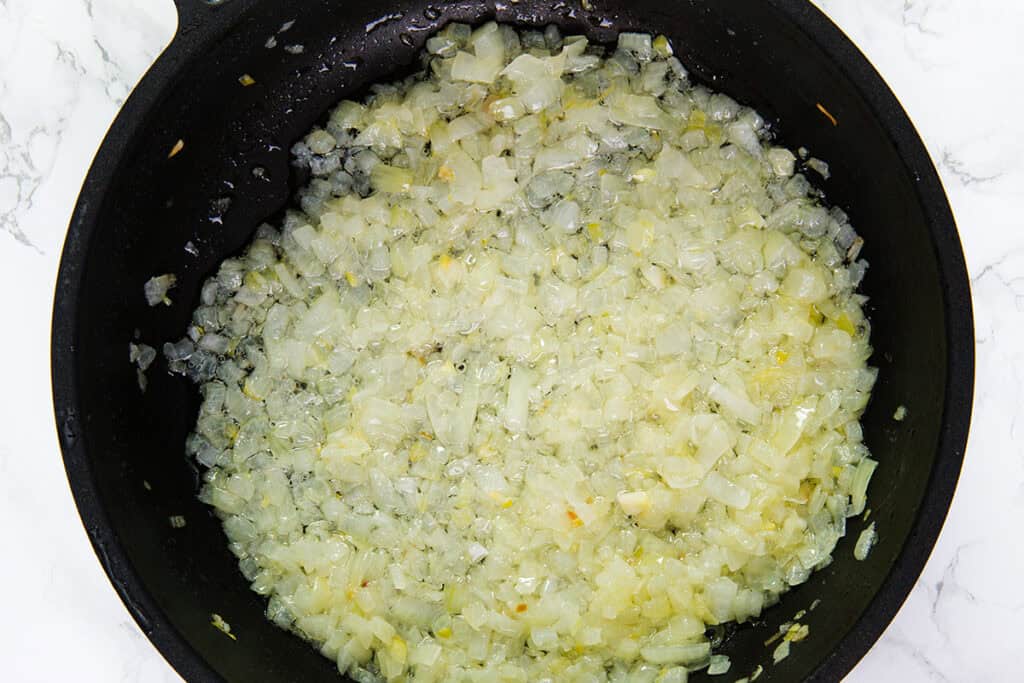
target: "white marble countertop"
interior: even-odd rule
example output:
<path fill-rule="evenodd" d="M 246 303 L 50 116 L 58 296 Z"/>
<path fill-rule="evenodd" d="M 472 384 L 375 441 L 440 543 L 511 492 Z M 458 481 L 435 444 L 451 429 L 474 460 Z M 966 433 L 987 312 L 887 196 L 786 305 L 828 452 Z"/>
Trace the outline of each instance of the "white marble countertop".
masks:
<path fill-rule="evenodd" d="M 0 623 L 0 679 L 11 681 L 181 681 L 132 622 L 103 574 L 80 525 L 64 475 L 53 426 L 49 376 L 49 326 L 53 283 L 68 219 L 91 158 L 120 104 L 174 32 L 176 21 L 171 0 L 0 0 L 0 303 L 11 326 L 3 337 L 0 364 L 5 391 L 0 392 L 0 531 L 4 618 Z M 1024 526 L 1024 441 L 1018 431 L 1024 379 L 1024 136 L 1011 124 L 1024 102 L 1024 90 L 1014 85 L 1024 72 L 1024 5 L 1011 0 L 818 0 L 819 5 L 855 40 L 898 94 L 936 161 L 956 215 L 973 281 L 978 351 L 974 420 L 965 465 L 950 516 L 923 575 L 891 627 L 846 680 L 857 683 L 883 681 L 1021 681 L 1019 656 L 1024 650 L 1020 620 L 1024 613 L 1024 549 L 1018 530 Z"/>

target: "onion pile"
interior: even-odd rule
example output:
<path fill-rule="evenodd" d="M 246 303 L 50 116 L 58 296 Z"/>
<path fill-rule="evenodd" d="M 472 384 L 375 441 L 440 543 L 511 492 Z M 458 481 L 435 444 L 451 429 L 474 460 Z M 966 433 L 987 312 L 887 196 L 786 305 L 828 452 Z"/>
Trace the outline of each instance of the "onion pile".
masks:
<path fill-rule="evenodd" d="M 474 30 L 455 23 L 430 39 L 422 73 L 395 84 L 375 86 L 364 102 L 344 101 L 292 151 L 314 176 L 280 227 L 262 226 L 243 257 L 228 259 L 205 285 L 187 337 L 164 348 L 172 369 L 199 381 L 204 401 L 188 449 L 206 468 L 201 498 L 215 509 L 252 590 L 268 598 L 268 618 L 308 639 L 357 681 L 685 681 L 690 670 L 730 668 L 705 637 L 707 626 L 750 619 L 829 561 L 848 517 L 863 512 L 872 471 L 859 422 L 875 378 L 858 283 L 864 271 L 859 241 L 842 212 L 825 208 L 787 150 L 774 145 L 759 114 L 690 81 L 665 38 L 626 33 L 608 50 L 554 30 L 521 32 L 492 22 Z"/>

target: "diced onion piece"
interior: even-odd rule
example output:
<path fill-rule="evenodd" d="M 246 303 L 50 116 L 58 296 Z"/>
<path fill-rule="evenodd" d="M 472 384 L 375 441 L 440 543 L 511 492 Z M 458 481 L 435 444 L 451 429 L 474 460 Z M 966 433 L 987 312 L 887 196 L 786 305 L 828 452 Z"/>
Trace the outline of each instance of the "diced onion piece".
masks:
<path fill-rule="evenodd" d="M 719 675 L 727 673 L 731 667 L 731 662 L 729 657 L 724 655 L 711 655 L 709 665 L 707 671 L 709 675 Z"/>
<path fill-rule="evenodd" d="M 644 95 L 638 95 L 618 94 L 611 97 L 609 111 L 611 118 L 618 123 L 632 125 L 645 128 L 659 130 L 671 127 L 671 120 L 668 116 L 659 106 L 655 98 Z"/>
<path fill-rule="evenodd" d="M 484 59 L 470 54 L 461 50 L 455 57 L 452 66 L 452 79 L 489 84 L 495 80 L 503 66 L 500 61 Z"/>
<path fill-rule="evenodd" d="M 656 646 L 648 646 L 641 649 L 640 654 L 646 661 L 656 664 L 688 664 L 700 662 L 707 659 L 710 654 L 710 644 L 706 642 L 689 644 Z"/>
<path fill-rule="evenodd" d="M 877 541 L 877 534 L 875 530 L 875 522 L 871 522 L 860 534 L 856 542 L 854 550 L 854 557 L 859 561 L 864 561 Z"/>
<path fill-rule="evenodd" d="M 173 274 L 165 274 L 149 278 L 144 286 L 144 292 L 147 303 L 151 307 L 162 303 L 166 305 L 170 305 L 171 301 L 167 296 L 167 292 L 176 285 L 177 277 Z"/>
<path fill-rule="evenodd" d="M 742 487 L 730 481 L 717 472 L 712 470 L 705 478 L 703 487 L 710 497 L 728 506 L 739 509 L 744 509 L 750 504 L 750 493 Z"/>
<path fill-rule="evenodd" d="M 767 156 L 769 162 L 775 174 L 782 177 L 788 177 L 793 175 L 796 157 L 787 149 L 779 147 L 773 147 L 768 151 Z"/>
<path fill-rule="evenodd" d="M 755 425 L 761 421 L 761 410 L 744 395 L 725 386 L 714 380 L 710 386 L 708 392 L 709 398 L 717 403 L 728 413 L 748 424 Z"/>
<path fill-rule="evenodd" d="M 617 495 L 617 500 L 624 513 L 631 516 L 637 516 L 646 512 L 651 508 L 651 503 L 650 496 L 645 492 L 639 490 L 634 492 L 622 492 Z"/>
<path fill-rule="evenodd" d="M 377 164 L 371 173 L 371 184 L 377 191 L 392 193 L 401 193 L 409 191 L 413 182 L 413 174 L 407 169 L 399 168 L 382 164 Z"/>
<path fill-rule="evenodd" d="M 877 462 L 869 458 L 865 458 L 858 465 L 855 471 L 853 481 L 851 484 L 851 508 L 849 512 L 850 516 L 855 516 L 861 514 L 864 510 L 866 506 L 866 493 L 871 478 L 878 465 Z"/>
<path fill-rule="evenodd" d="M 504 419 L 504 424 L 510 431 L 517 432 L 525 431 L 527 423 L 529 410 L 529 392 L 533 383 L 532 373 L 521 367 L 516 367 L 512 372 L 508 385 L 508 391 Z"/>
<path fill-rule="evenodd" d="M 480 544 L 475 542 L 468 545 L 468 554 L 471 561 L 475 563 L 479 562 L 485 558 L 488 554 L 488 551 Z"/>

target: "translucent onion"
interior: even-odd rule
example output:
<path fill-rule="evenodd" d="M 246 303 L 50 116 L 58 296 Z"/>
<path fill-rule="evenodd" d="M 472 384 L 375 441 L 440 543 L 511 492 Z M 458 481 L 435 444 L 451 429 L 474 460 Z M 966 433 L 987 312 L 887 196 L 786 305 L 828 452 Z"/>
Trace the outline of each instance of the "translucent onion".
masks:
<path fill-rule="evenodd" d="M 354 680 L 625 680 L 685 683 L 691 669 L 724 674 L 730 665 L 706 636 L 708 626 L 752 619 L 829 560 L 850 516 L 864 511 L 873 469 L 858 421 L 875 378 L 862 297 L 853 290 L 864 274 L 859 241 L 843 212 L 825 209 L 788 150 L 772 145 L 760 116 L 726 96 L 692 85 L 665 38 L 626 32 L 608 49 L 552 29 L 520 32 L 490 22 L 476 29 L 453 23 L 428 40 L 425 70 L 400 82 L 375 86 L 363 102 L 343 102 L 292 151 L 312 177 L 280 224 L 261 226 L 245 254 L 225 261 L 204 287 L 185 338 L 163 346 L 168 368 L 201 384 L 203 403 L 186 451 L 205 468 L 200 499 L 214 508 L 251 589 L 268 599 L 267 618 L 309 640 Z M 173 275 L 146 284 L 147 302 L 166 303 Z M 128 353 L 138 372 L 150 366 L 156 351 L 134 343 Z M 865 556 L 874 527 L 856 543 L 855 557 Z"/>

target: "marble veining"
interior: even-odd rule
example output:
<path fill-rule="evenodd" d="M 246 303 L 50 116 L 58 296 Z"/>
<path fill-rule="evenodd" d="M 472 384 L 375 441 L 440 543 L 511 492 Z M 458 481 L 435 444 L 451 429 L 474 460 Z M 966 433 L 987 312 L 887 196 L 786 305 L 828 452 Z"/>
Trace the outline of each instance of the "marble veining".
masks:
<path fill-rule="evenodd" d="M 170 0 L 0 0 L 0 297 L 8 322 L 0 355 L 6 392 L 0 392 L 0 528 L 5 548 L 0 577 L 6 588 L 0 637 L 5 681 L 180 681 L 131 620 L 99 568 L 77 518 L 58 455 L 49 390 L 48 335 L 52 289 L 61 246 L 74 201 L 99 141 L 129 92 L 174 33 L 177 18 Z M 861 47 L 897 93 L 928 146 L 952 201 L 972 277 L 978 350 L 974 420 L 966 463 L 949 519 L 923 575 L 892 625 L 846 680 L 855 683 L 886 681 L 1018 681 L 1024 611 L 1024 547 L 1013 530 L 1024 526 L 1024 456 L 1019 423 L 1024 380 L 1024 140 L 1013 123 L 1024 104 L 1024 90 L 1014 85 L 1024 67 L 1019 35 L 1024 27 L 1024 6 L 1011 0 L 817 0 L 817 4 Z"/>

